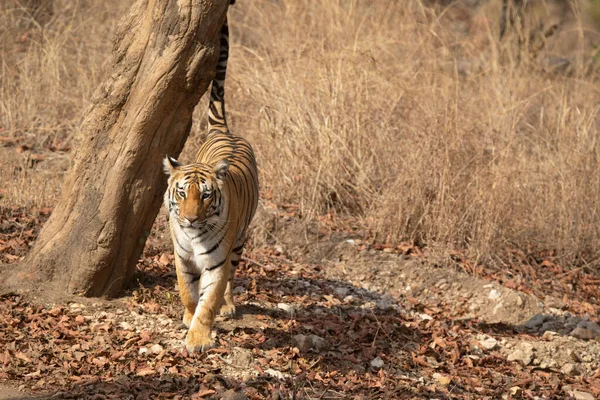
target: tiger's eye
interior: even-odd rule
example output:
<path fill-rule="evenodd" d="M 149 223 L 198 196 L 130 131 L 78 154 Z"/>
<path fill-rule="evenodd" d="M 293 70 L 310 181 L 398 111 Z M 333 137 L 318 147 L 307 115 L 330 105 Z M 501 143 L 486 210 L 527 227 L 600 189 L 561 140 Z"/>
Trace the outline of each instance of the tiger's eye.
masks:
<path fill-rule="evenodd" d="M 205 200 L 209 198 L 210 198 L 211 194 L 210 192 L 204 192 L 202 195 L 202 199 Z"/>

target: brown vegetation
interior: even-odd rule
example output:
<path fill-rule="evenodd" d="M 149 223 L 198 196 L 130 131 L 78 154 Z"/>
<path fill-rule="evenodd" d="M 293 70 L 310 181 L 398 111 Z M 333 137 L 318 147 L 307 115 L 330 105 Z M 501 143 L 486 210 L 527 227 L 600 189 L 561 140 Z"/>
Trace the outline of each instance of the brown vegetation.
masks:
<path fill-rule="evenodd" d="M 493 263 L 510 248 L 527 252 L 546 250 L 568 265 L 596 264 L 600 242 L 600 185 L 597 142 L 599 89 L 592 51 L 600 36 L 586 24 L 584 8 L 570 17 L 536 58 L 516 58 L 513 42 L 498 44 L 500 1 L 483 2 L 479 8 L 455 7 L 427 7 L 418 1 L 395 3 L 356 1 L 242 2 L 231 8 L 232 52 L 227 92 L 233 130 L 250 138 L 258 153 L 264 197 L 281 203 L 299 203 L 306 219 L 333 213 L 338 224 L 373 233 L 382 241 L 413 241 L 445 254 L 452 248 L 466 249 L 478 262 Z M 56 0 L 54 17 L 42 27 L 15 23 L 16 14 L 5 7 L 1 14 L 0 134 L 6 145 L 29 146 L 32 154 L 71 145 L 77 137 L 79 118 L 106 69 L 113 27 L 123 10 L 122 2 L 78 3 Z M 23 159 L 2 164 L 3 204 L 53 205 L 62 176 L 49 174 L 44 164 Z M 203 140 L 205 107 L 201 103 L 185 154 L 191 154 Z M 65 158 L 58 152 L 49 158 Z"/>

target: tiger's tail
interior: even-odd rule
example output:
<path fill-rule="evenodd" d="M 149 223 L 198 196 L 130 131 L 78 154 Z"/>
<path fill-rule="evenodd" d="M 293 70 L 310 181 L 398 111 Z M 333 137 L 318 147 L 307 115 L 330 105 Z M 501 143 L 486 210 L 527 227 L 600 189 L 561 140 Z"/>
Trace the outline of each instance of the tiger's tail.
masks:
<path fill-rule="evenodd" d="M 212 83 L 208 116 L 208 130 L 209 134 L 214 133 L 230 133 L 227 124 L 225 112 L 224 89 L 229 51 L 229 32 L 227 19 L 224 20 L 220 35 L 220 51 L 218 63 L 216 69 L 216 73 Z"/>

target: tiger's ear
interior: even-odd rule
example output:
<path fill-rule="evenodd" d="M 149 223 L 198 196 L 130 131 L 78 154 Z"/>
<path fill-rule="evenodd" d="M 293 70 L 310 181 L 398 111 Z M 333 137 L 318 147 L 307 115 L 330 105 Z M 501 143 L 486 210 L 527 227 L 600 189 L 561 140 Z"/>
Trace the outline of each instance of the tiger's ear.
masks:
<path fill-rule="evenodd" d="M 228 160 L 224 159 L 224 160 L 219 161 L 215 168 L 215 174 L 217 179 L 222 181 L 223 180 L 224 180 L 228 171 L 230 164 Z"/>
<path fill-rule="evenodd" d="M 177 168 L 181 166 L 181 163 L 179 162 L 175 159 L 167 155 L 164 159 L 163 162 L 163 167 L 165 174 L 169 175 L 170 177 L 175 170 Z"/>

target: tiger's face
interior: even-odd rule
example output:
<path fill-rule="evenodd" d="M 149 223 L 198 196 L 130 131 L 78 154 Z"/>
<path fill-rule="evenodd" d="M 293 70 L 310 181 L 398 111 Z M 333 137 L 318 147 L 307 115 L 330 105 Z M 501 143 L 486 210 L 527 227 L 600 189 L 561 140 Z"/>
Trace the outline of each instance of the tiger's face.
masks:
<path fill-rule="evenodd" d="M 171 218 L 175 218 L 181 227 L 202 228 L 210 220 L 219 217 L 223 204 L 222 191 L 224 180 L 230 164 L 226 161 L 221 161 L 214 167 L 200 163 L 195 163 L 183 165 L 167 155 L 163 162 L 165 172 L 169 175 L 168 188 L 165 194 L 164 203 L 169 212 Z"/>

